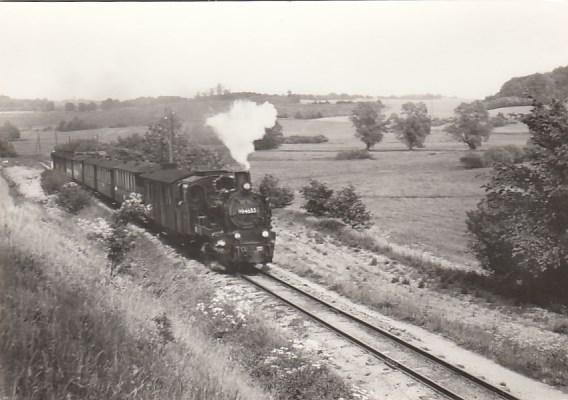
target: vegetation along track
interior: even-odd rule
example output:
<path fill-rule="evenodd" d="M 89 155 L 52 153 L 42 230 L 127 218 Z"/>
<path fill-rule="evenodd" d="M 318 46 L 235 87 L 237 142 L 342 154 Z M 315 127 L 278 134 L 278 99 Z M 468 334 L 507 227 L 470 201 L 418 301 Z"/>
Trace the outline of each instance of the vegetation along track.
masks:
<path fill-rule="evenodd" d="M 468 399 L 497 399 L 518 400 L 518 398 L 503 390 L 417 347 L 390 333 L 302 290 L 268 273 L 256 270 L 254 275 L 240 275 L 240 277 L 306 315 L 310 318 L 384 362 L 390 366 L 399 370 L 432 389 L 445 397 L 457 400 Z"/>

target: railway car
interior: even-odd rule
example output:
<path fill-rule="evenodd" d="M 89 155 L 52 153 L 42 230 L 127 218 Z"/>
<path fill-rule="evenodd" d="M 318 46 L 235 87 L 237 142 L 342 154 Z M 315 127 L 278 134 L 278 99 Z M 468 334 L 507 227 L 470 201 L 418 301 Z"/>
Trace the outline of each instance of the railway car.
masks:
<path fill-rule="evenodd" d="M 133 161 L 128 161 L 116 165 L 113 170 L 115 186 L 114 195 L 114 199 L 117 203 L 121 203 L 127 199 L 132 192 L 143 194 L 144 192 L 144 181 L 141 177 L 142 174 L 156 171 L 162 168 L 159 164 L 149 162 Z"/>
<path fill-rule="evenodd" d="M 182 244 L 215 256 L 222 262 L 233 267 L 245 264 L 267 263 L 272 261 L 276 234 L 271 229 L 271 212 L 266 198 L 252 190 L 250 174 L 246 172 L 232 172 L 224 170 L 190 171 L 176 168 L 175 164 L 161 165 L 143 162 L 120 162 L 89 155 L 75 156 L 52 152 L 53 168 L 68 174 L 71 178 L 105 196 L 108 200 L 121 203 L 133 192 L 141 194 L 145 203 L 151 205 L 150 221 L 158 229 Z"/>

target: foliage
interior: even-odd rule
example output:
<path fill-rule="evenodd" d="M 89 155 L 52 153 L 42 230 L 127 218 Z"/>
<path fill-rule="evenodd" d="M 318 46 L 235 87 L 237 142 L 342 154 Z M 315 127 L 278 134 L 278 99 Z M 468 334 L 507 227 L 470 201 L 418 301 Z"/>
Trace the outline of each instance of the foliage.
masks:
<path fill-rule="evenodd" d="M 300 191 L 306 201 L 301 207 L 309 213 L 319 217 L 327 217 L 336 218 L 355 229 L 365 229 L 371 227 L 371 214 L 363 203 L 360 195 L 355 192 L 355 188 L 351 184 L 334 193 L 334 190 L 327 188 L 327 183 L 311 179 L 309 185 L 301 188 Z"/>
<path fill-rule="evenodd" d="M 381 141 L 387 128 L 387 123 L 385 120 L 385 116 L 381 113 L 381 109 L 384 107 L 380 101 L 376 103 L 362 102 L 357 104 L 356 108 L 352 110 L 350 120 L 353 124 L 356 130 L 355 136 L 361 140 L 365 145 L 367 150 L 370 150 L 373 146 Z"/>
<path fill-rule="evenodd" d="M 21 136 L 20 131 L 16 126 L 12 124 L 8 121 L 7 120 L 1 128 L 0 126 L 0 139 L 13 140 L 19 139 Z"/>
<path fill-rule="evenodd" d="M 279 185 L 279 180 L 272 175 L 268 174 L 263 177 L 263 178 L 259 186 L 260 193 L 268 199 L 270 205 L 272 209 L 280 208 L 284 208 L 292 204 L 294 200 L 294 193 L 292 189 Z"/>
<path fill-rule="evenodd" d="M 54 150 L 60 152 L 72 153 L 79 152 L 83 152 L 96 151 L 107 150 L 108 146 L 93 139 L 77 139 L 62 143 L 54 147 Z"/>
<path fill-rule="evenodd" d="M 498 113 L 498 114 L 490 119 L 491 125 L 494 127 L 500 127 L 508 125 L 510 122 L 508 118 L 501 112 Z"/>
<path fill-rule="evenodd" d="M 443 130 L 451 134 L 453 138 L 464 143 L 472 150 L 474 150 L 481 146 L 482 142 L 488 140 L 492 130 L 492 127 L 489 119 L 489 115 L 482 101 L 475 101 L 471 103 L 462 103 L 455 109 L 451 124 Z"/>
<path fill-rule="evenodd" d="M 557 296 L 568 303 L 565 287 L 568 281 L 568 111 L 566 104 L 555 100 L 548 107 L 536 101 L 533 109 L 522 121 L 529 126 L 534 149 L 530 156 L 530 165 L 500 165 L 495 167 L 490 181 L 486 186 L 486 197 L 478 204 L 477 209 L 469 212 L 466 221 L 471 239 L 470 246 L 484 268 L 504 277 L 514 284 L 529 290 L 539 286 L 546 287 L 546 293 Z"/>
<path fill-rule="evenodd" d="M 66 102 L 64 106 L 64 110 L 67 112 L 75 111 L 75 104 L 71 102 Z"/>
<path fill-rule="evenodd" d="M 338 160 L 344 160 L 369 159 L 373 159 L 373 158 L 368 150 L 364 149 L 361 149 L 357 150 L 349 150 L 339 151 L 336 155 L 335 159 Z"/>
<path fill-rule="evenodd" d="M 407 102 L 402 105 L 401 116 L 400 118 L 396 113 L 391 116 L 391 125 L 397 138 L 401 141 L 406 144 L 410 151 L 416 148 L 424 148 L 424 143 L 426 136 L 430 134 L 432 123 L 431 119 L 428 115 L 426 105 L 422 102 L 417 103 Z"/>
<path fill-rule="evenodd" d="M 183 168 L 191 170 L 217 170 L 225 168 L 226 164 L 221 154 L 214 149 L 202 146 L 190 144 L 184 153 L 182 153 L 180 158 L 178 161 L 178 165 Z"/>
<path fill-rule="evenodd" d="M 284 141 L 282 127 L 277 120 L 275 124 L 272 128 L 265 128 L 265 134 L 262 139 L 256 140 L 254 142 L 254 146 L 255 150 L 265 150 L 279 148 Z"/>
<path fill-rule="evenodd" d="M 13 144 L 6 140 L 2 138 L 0 138 L 0 157 L 17 157 L 18 155 L 14 148 Z"/>
<path fill-rule="evenodd" d="M 499 108 L 510 107 L 523 106 L 527 106 L 532 104 L 532 100 L 530 98 L 524 97 L 513 96 L 501 97 L 498 95 L 496 96 L 489 96 L 484 100 L 487 110 L 490 110 Z"/>
<path fill-rule="evenodd" d="M 329 214 L 329 202 L 333 194 L 333 190 L 328 188 L 326 183 L 311 178 L 308 185 L 303 187 L 299 190 L 306 202 L 301 207 L 307 211 L 307 212 L 316 216 L 324 216 Z"/>
<path fill-rule="evenodd" d="M 513 163 L 513 157 L 511 153 L 502 147 L 494 147 L 487 150 L 483 153 L 482 158 L 483 165 L 489 167 L 496 163 L 502 163 L 509 164 Z"/>
<path fill-rule="evenodd" d="M 77 214 L 81 210 L 90 204 L 91 198 L 88 192 L 83 189 L 73 182 L 70 182 L 63 185 L 60 190 L 57 194 L 56 201 L 57 204 L 66 211 L 72 214 Z"/>
<path fill-rule="evenodd" d="M 328 205 L 331 217 L 338 218 L 348 225 L 355 229 L 367 229 L 372 225 L 371 218 L 371 214 L 367 209 L 360 196 L 355 190 L 354 186 L 350 184 L 349 185 L 334 193 L 330 200 Z"/>
<path fill-rule="evenodd" d="M 61 191 L 62 187 L 66 184 L 70 182 L 68 175 L 58 170 L 51 169 L 49 170 L 45 170 L 41 173 L 40 184 L 44 192 L 49 195 L 54 194 Z"/>
<path fill-rule="evenodd" d="M 82 120 L 75 116 L 71 121 L 66 122 L 65 120 L 61 120 L 56 129 L 56 130 L 64 132 L 70 131 L 87 130 L 91 129 L 95 129 L 98 127 L 94 124 L 88 123 Z"/>
<path fill-rule="evenodd" d="M 312 136 L 302 135 L 293 135 L 285 137 L 283 143 L 288 144 L 303 144 L 322 143 L 330 141 L 325 135 L 316 135 Z"/>
<path fill-rule="evenodd" d="M 495 163 L 513 163 L 515 164 L 523 162 L 525 158 L 525 151 L 520 147 L 511 144 L 511 145 L 492 147 L 481 154 L 476 152 L 470 152 L 459 159 L 466 169 L 470 169 L 490 167 Z"/>
<path fill-rule="evenodd" d="M 481 154 L 473 152 L 468 152 L 466 155 L 460 158 L 460 162 L 463 164 L 466 169 L 471 169 L 482 168 L 485 166 Z"/>

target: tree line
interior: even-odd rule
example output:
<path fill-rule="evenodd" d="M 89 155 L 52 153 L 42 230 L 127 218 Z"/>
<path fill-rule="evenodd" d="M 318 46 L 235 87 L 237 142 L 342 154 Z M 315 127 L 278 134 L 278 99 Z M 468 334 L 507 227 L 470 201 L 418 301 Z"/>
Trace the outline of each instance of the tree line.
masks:
<path fill-rule="evenodd" d="M 491 119 L 483 101 L 477 101 L 466 103 L 461 103 L 454 111 L 454 115 L 446 121 L 437 121 L 428 115 L 428 111 L 424 102 L 406 102 L 402 106 L 400 115 L 394 113 L 388 118 L 382 111 L 385 107 L 380 100 L 376 102 L 361 102 L 353 109 L 349 118 L 356 130 L 355 136 L 365 144 L 365 149 L 368 151 L 383 140 L 386 133 L 392 133 L 411 150 L 418 148 L 424 148 L 427 136 L 431 133 L 431 129 L 434 124 L 439 125 L 447 122 L 444 131 L 450 134 L 454 139 L 463 143 L 472 151 L 482 146 L 482 142 L 487 141 L 494 127 L 506 125 L 512 121 L 501 113 Z"/>

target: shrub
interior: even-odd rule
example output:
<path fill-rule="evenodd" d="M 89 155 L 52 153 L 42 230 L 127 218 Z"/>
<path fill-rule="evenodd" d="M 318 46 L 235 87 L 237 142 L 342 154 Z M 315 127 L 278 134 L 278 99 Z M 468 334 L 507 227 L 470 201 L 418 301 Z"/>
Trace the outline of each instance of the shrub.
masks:
<path fill-rule="evenodd" d="M 483 160 L 481 155 L 477 153 L 467 153 L 466 155 L 460 158 L 460 161 L 464 166 L 467 169 L 483 168 L 484 166 Z"/>
<path fill-rule="evenodd" d="M 17 157 L 18 155 L 13 146 L 10 142 L 0 137 L 0 157 Z"/>
<path fill-rule="evenodd" d="M 45 193 L 49 195 L 54 194 L 60 191 L 64 185 L 70 182 L 70 178 L 64 173 L 60 171 L 56 170 L 44 170 L 41 175 L 40 184 Z"/>
<path fill-rule="evenodd" d="M 355 192 L 355 188 L 350 184 L 334 194 L 329 201 L 330 216 L 341 219 L 345 223 L 355 229 L 367 229 L 372 225 L 371 218 L 371 213 L 368 211 L 359 194 Z"/>
<path fill-rule="evenodd" d="M 56 203 L 62 208 L 66 211 L 72 214 L 77 214 L 80 210 L 84 208 L 90 204 L 91 198 L 88 192 L 79 187 L 76 183 L 70 182 L 63 185 L 56 198 Z"/>
<path fill-rule="evenodd" d="M 369 151 L 363 149 L 361 150 L 350 150 L 342 151 L 338 152 L 335 158 L 337 160 L 344 160 L 365 159 L 373 159 Z"/>
<path fill-rule="evenodd" d="M 293 191 L 289 188 L 285 187 L 279 185 L 279 180 L 272 175 L 268 174 L 263 177 L 259 187 L 260 193 L 268 199 L 269 203 L 272 208 L 283 208 L 288 206 L 292 204 L 294 200 L 294 195 Z"/>
<path fill-rule="evenodd" d="M 513 159 L 513 163 L 517 164 L 523 162 L 526 156 L 525 151 L 525 150 L 515 145 L 509 144 L 510 145 L 505 145 L 503 148 L 510 153 Z"/>
<path fill-rule="evenodd" d="M 321 143 L 328 142 L 328 138 L 326 136 L 322 135 L 309 136 L 305 135 L 291 135 L 293 136 L 285 137 L 284 139 L 284 143 L 287 144 L 304 144 Z"/>
<path fill-rule="evenodd" d="M 95 129 L 98 127 L 93 124 L 85 122 L 84 120 L 77 118 L 79 117 L 75 117 L 70 121 L 66 122 L 65 120 L 61 120 L 56 129 L 63 132 L 72 131 L 84 130 Z"/>
<path fill-rule="evenodd" d="M 496 147 L 488 149 L 484 152 L 482 157 L 483 165 L 488 167 L 493 165 L 495 163 L 504 163 L 509 164 L 513 163 L 513 155 L 503 147 Z"/>
<path fill-rule="evenodd" d="M 300 189 L 300 192 L 306 201 L 301 207 L 307 211 L 307 212 L 316 216 L 326 216 L 329 212 L 329 206 L 328 204 L 330 199 L 333 194 L 333 190 L 329 189 L 326 183 L 311 178 L 309 185 L 305 186 Z"/>
<path fill-rule="evenodd" d="M 0 137 L 2 137 L 7 140 L 12 140 L 19 139 L 20 137 L 20 130 L 15 126 L 8 121 L 6 121 L 3 126 L 0 127 Z"/>
<path fill-rule="evenodd" d="M 254 141 L 254 146 L 255 150 L 265 150 L 277 148 L 283 143 L 283 139 L 282 126 L 276 121 L 275 125 L 271 128 L 265 128 L 265 135 L 260 139 Z"/>

